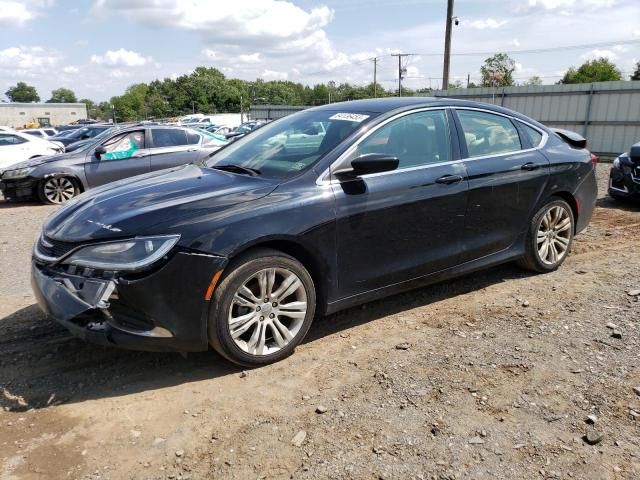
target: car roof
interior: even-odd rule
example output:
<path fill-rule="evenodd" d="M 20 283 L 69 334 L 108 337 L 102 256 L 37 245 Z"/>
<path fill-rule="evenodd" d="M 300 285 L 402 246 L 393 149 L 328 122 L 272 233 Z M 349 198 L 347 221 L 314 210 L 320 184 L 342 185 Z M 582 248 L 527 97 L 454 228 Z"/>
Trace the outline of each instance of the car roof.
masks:
<path fill-rule="evenodd" d="M 353 112 L 365 112 L 383 114 L 392 111 L 423 107 L 446 106 L 480 108 L 514 116 L 531 122 L 532 120 L 525 116 L 514 111 L 495 105 L 491 104 L 445 97 L 387 97 L 383 98 L 367 99 L 333 103 L 311 108 L 313 110 L 344 111 L 348 113 Z"/>

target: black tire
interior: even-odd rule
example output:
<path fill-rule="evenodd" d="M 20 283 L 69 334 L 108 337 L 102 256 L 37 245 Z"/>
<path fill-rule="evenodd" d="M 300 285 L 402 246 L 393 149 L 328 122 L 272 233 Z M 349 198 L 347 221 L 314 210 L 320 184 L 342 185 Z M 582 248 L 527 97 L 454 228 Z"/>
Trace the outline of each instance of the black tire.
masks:
<path fill-rule="evenodd" d="M 310 327 L 314 317 L 316 308 L 316 296 L 315 287 L 311 276 L 304 266 L 294 258 L 277 250 L 261 248 L 246 253 L 236 259 L 226 268 L 223 278 L 217 286 L 212 297 L 208 320 L 208 331 L 209 343 L 217 352 L 230 361 L 241 366 L 250 368 L 262 366 L 279 361 L 292 354 L 296 347 L 305 337 Z M 306 294 L 306 313 L 303 320 L 299 324 L 297 332 L 286 346 L 282 347 L 273 353 L 260 355 L 250 353 L 242 349 L 232 337 L 228 319 L 232 308 L 233 297 L 243 284 L 255 275 L 264 270 L 276 268 L 296 274 L 302 285 Z M 248 314 L 256 310 L 246 307 Z M 270 301 L 264 303 L 271 309 Z M 273 329 L 271 329 L 272 340 L 273 342 Z M 267 332 L 267 326 L 262 328 Z"/>
<path fill-rule="evenodd" d="M 556 270 L 564 261 L 567 257 L 571 249 L 575 228 L 575 220 L 573 212 L 571 208 L 567 202 L 557 197 L 552 197 L 549 201 L 542 206 L 536 213 L 531 220 L 525 240 L 525 256 L 517 262 L 522 267 L 529 270 L 540 273 L 546 273 Z M 561 207 L 570 219 L 570 227 L 568 230 L 568 242 L 565 252 L 557 261 L 550 263 L 542 259 L 538 250 L 538 236 L 544 216 L 551 210 L 557 207 Z"/>
<path fill-rule="evenodd" d="M 81 193 L 78 180 L 72 177 L 64 176 L 59 176 L 55 177 L 51 177 L 43 180 L 38 184 L 37 190 L 37 194 L 40 201 L 46 204 L 62 204 L 75 197 Z M 51 196 L 50 189 L 51 185 L 56 182 L 62 185 L 69 185 L 69 188 L 65 188 L 64 193 L 62 193 L 58 196 Z"/>

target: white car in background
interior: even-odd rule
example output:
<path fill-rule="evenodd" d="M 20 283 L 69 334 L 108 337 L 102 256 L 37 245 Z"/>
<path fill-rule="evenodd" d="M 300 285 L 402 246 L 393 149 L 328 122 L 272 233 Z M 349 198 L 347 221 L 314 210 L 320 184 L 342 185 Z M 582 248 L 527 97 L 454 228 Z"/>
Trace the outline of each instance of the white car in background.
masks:
<path fill-rule="evenodd" d="M 57 134 L 59 132 L 55 128 L 45 127 L 47 128 L 29 129 L 25 129 L 19 132 L 27 134 L 40 138 L 46 138 L 51 137 Z"/>
<path fill-rule="evenodd" d="M 42 156 L 47 156 L 64 153 L 64 146 L 57 142 L 53 142 L 20 132 L 14 131 L 0 131 L 0 171 L 20 162 Z"/>

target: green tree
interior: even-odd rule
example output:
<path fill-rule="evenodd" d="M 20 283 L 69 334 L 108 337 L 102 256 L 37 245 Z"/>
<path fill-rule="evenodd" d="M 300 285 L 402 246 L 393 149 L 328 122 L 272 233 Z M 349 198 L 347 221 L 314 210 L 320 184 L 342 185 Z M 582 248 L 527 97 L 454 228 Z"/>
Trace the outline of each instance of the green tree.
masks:
<path fill-rule="evenodd" d="M 24 102 L 28 103 L 35 102 L 39 102 L 40 98 L 35 88 L 35 87 L 28 85 L 24 82 L 19 82 L 14 86 L 9 88 L 5 93 L 9 100 L 13 102 Z"/>
<path fill-rule="evenodd" d="M 622 75 L 620 70 L 608 59 L 602 57 L 583 63 L 579 68 L 571 67 L 569 68 L 560 82 L 560 84 L 572 84 L 622 80 Z"/>
<path fill-rule="evenodd" d="M 498 53 L 486 59 L 481 67 L 482 87 L 510 86 L 514 85 L 513 74 L 515 70 L 515 61 L 505 53 Z"/>
<path fill-rule="evenodd" d="M 534 75 L 524 82 L 523 85 L 528 86 L 537 86 L 542 85 L 543 81 L 542 80 L 539 76 L 535 75 Z"/>
<path fill-rule="evenodd" d="M 46 103 L 77 103 L 77 98 L 74 92 L 67 88 L 59 88 L 52 90 L 52 94 L 51 98 Z"/>
<path fill-rule="evenodd" d="M 630 80 L 640 80 L 640 62 L 639 60 L 636 64 L 636 66 L 635 70 L 631 76 L 630 75 Z"/>

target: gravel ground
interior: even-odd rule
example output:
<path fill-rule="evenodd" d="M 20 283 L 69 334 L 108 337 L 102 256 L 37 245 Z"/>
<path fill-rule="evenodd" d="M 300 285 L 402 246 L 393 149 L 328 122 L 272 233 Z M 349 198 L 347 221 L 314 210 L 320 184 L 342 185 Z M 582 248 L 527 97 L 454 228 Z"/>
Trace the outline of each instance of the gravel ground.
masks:
<path fill-rule="evenodd" d="M 349 310 L 317 321 L 305 342 L 290 359 L 264 368 L 243 373 L 213 353 L 188 355 L 129 352 L 89 345 L 72 337 L 37 311 L 28 284 L 28 256 L 41 222 L 54 208 L 19 204 L 0 206 L 0 247 L 4 267 L 0 276 L 0 407 L 0 479 L 77 478 L 81 479 L 172 478 L 501 479 L 640 479 L 640 297 L 628 293 L 640 288 L 640 208 L 616 203 L 605 197 L 607 166 L 599 167 L 601 197 L 591 226 L 576 239 L 572 253 L 562 268 L 551 274 L 536 276 L 507 265 Z"/>

